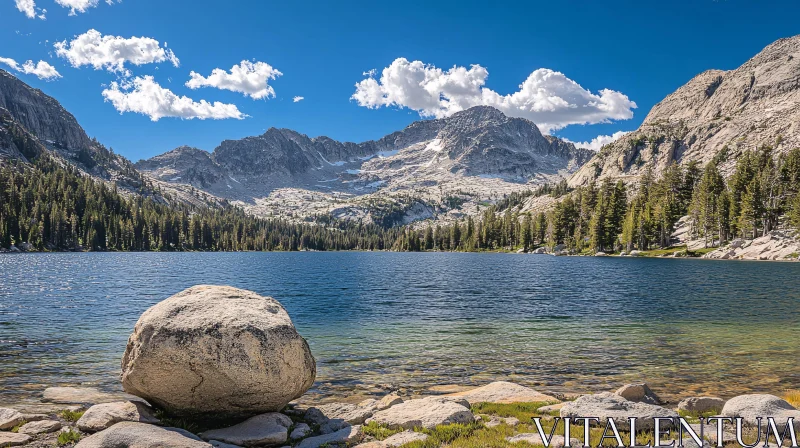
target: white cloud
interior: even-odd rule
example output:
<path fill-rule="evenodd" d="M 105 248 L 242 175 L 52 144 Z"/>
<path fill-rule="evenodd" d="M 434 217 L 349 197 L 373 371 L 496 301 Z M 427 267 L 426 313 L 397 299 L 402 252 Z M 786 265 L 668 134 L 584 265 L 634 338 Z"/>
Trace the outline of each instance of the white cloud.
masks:
<path fill-rule="evenodd" d="M 596 137 L 590 141 L 586 142 L 573 142 L 568 139 L 562 139 L 565 141 L 572 143 L 579 148 L 583 148 L 592 150 L 596 152 L 600 150 L 604 146 L 613 142 L 619 139 L 630 132 L 628 131 L 618 131 L 611 135 L 600 135 Z"/>
<path fill-rule="evenodd" d="M 19 11 L 24 13 L 28 18 L 35 18 L 36 14 L 35 9 L 35 4 L 34 0 L 15 0 L 16 7 Z"/>
<path fill-rule="evenodd" d="M 423 117 L 444 117 L 476 105 L 487 105 L 495 107 L 510 116 L 527 118 L 536 123 L 543 132 L 548 133 L 572 124 L 592 124 L 632 118 L 636 104 L 620 92 L 604 89 L 595 94 L 585 89 L 562 73 L 547 69 L 536 69 L 519 87 L 518 91 L 505 96 L 485 87 L 489 70 L 479 65 L 473 65 L 469 68 L 456 66 L 446 71 L 420 61 L 409 61 L 404 58 L 398 58 L 382 71 L 380 79 L 374 79 L 371 71 L 364 73 L 368 78 L 357 83 L 355 93 L 350 97 L 363 107 L 376 108 L 383 106 L 393 106 L 415 110 Z"/>
<path fill-rule="evenodd" d="M 70 10 L 69 16 L 75 16 L 78 12 L 82 13 L 86 12 L 89 8 L 93 8 L 97 6 L 100 0 L 55 0 L 57 4 L 63 7 L 71 9 Z M 105 0 L 105 3 L 111 5 L 115 3 L 113 0 Z M 117 0 L 117 3 L 121 2 L 121 0 Z"/>
<path fill-rule="evenodd" d="M 77 36 L 70 42 L 65 41 L 55 43 L 56 54 L 68 60 L 72 66 L 77 68 L 86 65 L 91 65 L 95 70 L 104 69 L 130 76 L 130 72 L 124 67 L 126 63 L 137 65 L 170 61 L 175 67 L 179 67 L 179 61 L 172 51 L 168 49 L 166 42 L 162 48 L 158 40 L 146 37 L 138 37 L 124 38 L 119 36 L 103 35 L 95 29 L 91 29 L 85 33 Z"/>
<path fill-rule="evenodd" d="M 20 65 L 14 59 L 8 58 L 0 57 L 0 63 L 7 65 L 13 70 L 21 73 L 34 75 L 41 79 L 49 81 L 62 77 L 58 71 L 53 66 L 46 62 L 41 60 L 35 64 L 31 59 Z"/>
<path fill-rule="evenodd" d="M 293 98 L 293 102 L 296 103 L 301 101 L 305 99 L 304 98 L 303 96 L 296 96 Z"/>
<path fill-rule="evenodd" d="M 246 117 L 235 105 L 218 102 L 211 103 L 205 100 L 197 102 L 185 96 L 180 97 L 168 89 L 162 87 L 150 76 L 134 77 L 131 81 L 112 82 L 109 88 L 103 90 L 102 94 L 106 101 L 110 101 L 119 113 L 130 112 L 138 113 L 148 116 L 153 122 L 165 117 L 175 117 L 183 119 L 225 119 L 229 118 L 242 119 Z"/>
<path fill-rule="evenodd" d="M 209 76 L 205 77 L 193 71 L 190 73 L 191 79 L 184 84 L 191 89 L 197 89 L 203 87 L 210 87 L 242 93 L 255 99 L 276 97 L 273 87 L 267 84 L 269 80 L 273 80 L 282 75 L 282 73 L 267 63 L 261 62 L 242 61 L 239 65 L 234 65 L 229 72 L 216 67 Z"/>
<path fill-rule="evenodd" d="M 24 13 L 27 17 L 32 19 L 37 18 L 45 20 L 46 9 L 37 8 L 34 0 L 15 0 L 16 7 L 20 12 Z"/>

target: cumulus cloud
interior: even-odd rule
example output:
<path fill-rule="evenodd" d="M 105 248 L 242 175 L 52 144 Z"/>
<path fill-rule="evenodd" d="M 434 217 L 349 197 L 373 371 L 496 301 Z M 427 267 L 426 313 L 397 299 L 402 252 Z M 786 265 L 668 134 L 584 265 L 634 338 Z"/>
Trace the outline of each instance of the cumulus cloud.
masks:
<path fill-rule="evenodd" d="M 184 84 L 191 89 L 197 89 L 203 87 L 210 87 L 242 93 L 254 99 L 258 99 L 275 97 L 275 92 L 272 86 L 268 85 L 269 80 L 273 80 L 282 75 L 282 73 L 267 63 L 261 62 L 242 61 L 239 65 L 234 65 L 229 72 L 216 67 L 209 76 L 205 77 L 193 71 L 190 74 L 191 79 Z"/>
<path fill-rule="evenodd" d="M 162 47 L 158 40 L 146 37 L 138 37 L 124 38 L 119 36 L 103 35 L 96 30 L 91 29 L 85 33 L 77 36 L 70 43 L 65 40 L 54 44 L 57 55 L 68 60 L 72 66 L 78 68 L 85 65 L 91 65 L 95 70 L 104 69 L 130 77 L 130 73 L 125 67 L 126 63 L 139 65 L 169 61 L 177 68 L 180 62 L 173 52 L 167 48 L 166 42 Z"/>
<path fill-rule="evenodd" d="M 28 18 L 35 18 L 36 14 L 35 9 L 35 4 L 34 0 L 15 0 L 16 7 L 19 11 L 24 13 Z"/>
<path fill-rule="evenodd" d="M 502 95 L 484 86 L 489 74 L 487 69 L 477 64 L 468 68 L 456 66 L 446 71 L 420 61 L 409 61 L 404 58 L 399 58 L 382 70 L 380 79 L 375 79 L 372 71 L 364 73 L 369 77 L 357 83 L 355 93 L 350 97 L 363 107 L 374 108 L 393 106 L 412 109 L 425 118 L 431 117 L 440 118 L 476 105 L 486 105 L 495 107 L 510 116 L 527 118 L 536 123 L 543 132 L 548 133 L 573 124 L 592 124 L 632 118 L 636 104 L 622 93 L 607 89 L 594 93 L 584 88 L 561 73 L 548 69 L 539 69 L 532 72 L 515 93 Z"/>
<path fill-rule="evenodd" d="M 32 19 L 37 18 L 44 20 L 46 19 L 45 15 L 47 11 L 41 8 L 37 8 L 34 0 L 15 0 L 16 7 L 20 12 L 24 13 L 27 17 Z"/>
<path fill-rule="evenodd" d="M 239 111 L 236 105 L 217 102 L 211 103 L 205 100 L 195 101 L 185 96 L 178 96 L 168 89 L 162 87 L 150 76 L 136 77 L 129 81 L 117 82 L 112 82 L 110 86 L 102 92 L 103 97 L 115 107 L 120 113 L 131 112 L 147 115 L 153 122 L 165 117 L 175 117 L 183 119 L 226 119 L 231 118 L 242 119 L 247 116 Z"/>
<path fill-rule="evenodd" d="M 304 98 L 303 96 L 296 96 L 293 98 L 293 102 L 296 103 L 301 101 L 305 99 Z"/>
<path fill-rule="evenodd" d="M 46 62 L 41 60 L 35 64 L 34 64 L 32 60 L 25 61 L 22 65 L 18 64 L 16 60 L 9 58 L 0 57 L 0 63 L 7 65 L 13 70 L 21 73 L 34 75 L 43 80 L 50 81 L 62 77 L 58 71 L 53 66 Z"/>
<path fill-rule="evenodd" d="M 84 13 L 89 9 L 97 6 L 100 0 L 55 0 L 57 4 L 63 7 L 71 9 L 70 10 L 69 16 L 74 16 L 78 13 Z M 105 3 L 111 5 L 116 2 L 113 0 L 105 0 Z M 117 0 L 117 4 L 121 1 Z"/>
<path fill-rule="evenodd" d="M 568 142 L 573 143 L 576 147 L 581 148 L 589 149 L 597 152 L 604 146 L 613 142 L 619 139 L 625 135 L 629 133 L 629 131 L 618 131 L 611 135 L 600 135 L 596 137 L 590 141 L 578 142 L 573 142 L 568 139 L 562 139 Z"/>

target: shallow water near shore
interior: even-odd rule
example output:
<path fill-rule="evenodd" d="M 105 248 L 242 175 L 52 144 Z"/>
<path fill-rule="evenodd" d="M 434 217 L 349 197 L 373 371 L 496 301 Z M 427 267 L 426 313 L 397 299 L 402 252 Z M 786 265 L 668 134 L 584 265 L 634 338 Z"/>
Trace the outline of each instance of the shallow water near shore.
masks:
<path fill-rule="evenodd" d="M 418 392 L 442 384 L 478 385 L 495 380 L 509 380 L 550 392 L 584 392 L 610 390 L 627 381 L 646 381 L 668 400 L 699 393 L 726 396 L 757 391 L 776 393 L 800 386 L 797 362 L 800 351 L 800 264 L 651 259 L 559 257 L 503 254 L 339 252 L 335 253 L 111 253 L 0 255 L 0 405 L 36 400 L 45 387 L 59 385 L 89 385 L 118 392 L 120 360 L 133 325 L 144 309 L 194 284 L 226 284 L 273 296 L 285 306 L 301 334 L 308 340 L 318 364 L 317 382 L 309 394 L 314 399 L 381 393 L 383 384 Z"/>

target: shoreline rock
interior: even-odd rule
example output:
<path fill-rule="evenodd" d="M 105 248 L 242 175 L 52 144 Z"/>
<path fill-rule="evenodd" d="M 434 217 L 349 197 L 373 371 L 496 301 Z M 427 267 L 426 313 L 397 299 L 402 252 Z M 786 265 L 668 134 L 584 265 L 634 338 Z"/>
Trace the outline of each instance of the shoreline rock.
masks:
<path fill-rule="evenodd" d="M 312 385 L 316 375 L 316 365 L 307 343 L 297 332 L 288 314 L 277 300 L 248 291 L 231 287 L 202 285 L 187 289 L 151 307 L 140 317 L 130 338 L 122 362 L 122 383 L 125 391 L 143 398 L 176 416 L 246 417 L 280 410 L 290 401 L 303 395 Z"/>

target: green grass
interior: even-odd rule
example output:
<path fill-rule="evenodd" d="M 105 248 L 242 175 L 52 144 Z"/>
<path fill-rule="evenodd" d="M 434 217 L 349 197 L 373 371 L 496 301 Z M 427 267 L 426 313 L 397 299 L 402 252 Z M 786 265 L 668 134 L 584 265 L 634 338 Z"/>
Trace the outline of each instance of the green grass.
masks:
<path fill-rule="evenodd" d="M 84 415 L 85 411 L 74 411 L 65 409 L 59 412 L 58 415 L 65 420 L 69 422 L 76 422 Z"/>
<path fill-rule="evenodd" d="M 703 248 L 690 251 L 688 251 L 689 255 L 695 257 L 700 257 L 717 249 L 719 248 L 714 247 L 711 247 L 707 248 Z"/>
<path fill-rule="evenodd" d="M 687 257 L 700 257 L 717 249 L 718 248 L 703 248 L 689 251 L 686 246 L 674 246 L 669 248 L 644 251 L 640 251 L 639 257 L 659 257 L 667 255 L 672 255 L 678 252 Z"/>
<path fill-rule="evenodd" d="M 389 437 L 395 434 L 399 433 L 403 431 L 403 429 L 394 429 L 380 424 L 376 422 L 372 421 L 362 426 L 362 431 L 367 435 L 373 437 L 378 440 L 384 440 Z"/>
<path fill-rule="evenodd" d="M 70 429 L 70 430 L 63 432 L 58 435 L 57 441 L 57 445 L 60 446 L 77 443 L 81 437 L 80 433 L 77 432 Z"/>
<path fill-rule="evenodd" d="M 676 252 L 686 251 L 688 247 L 684 246 L 674 246 L 669 248 L 644 251 L 640 252 L 639 256 L 648 257 L 658 257 L 666 255 L 672 255 Z"/>
<path fill-rule="evenodd" d="M 479 403 L 472 405 L 471 409 L 474 414 L 485 414 L 494 415 L 500 417 L 515 417 L 522 422 L 530 422 L 532 417 L 540 415 L 537 409 L 552 403 L 542 402 L 536 402 L 532 403 L 513 403 L 509 404 L 489 403 Z"/>
<path fill-rule="evenodd" d="M 433 429 L 415 429 L 415 431 L 423 433 L 429 436 L 425 441 L 416 441 L 402 446 L 405 448 L 438 448 L 443 446 L 456 447 L 460 441 L 469 440 L 473 438 L 476 432 L 483 432 L 479 430 L 490 431 L 484 428 L 483 423 L 473 422 L 475 423 L 461 424 L 440 425 Z"/>
<path fill-rule="evenodd" d="M 430 430 L 415 428 L 416 432 L 424 433 L 430 436 L 424 441 L 418 441 L 403 445 L 403 448 L 527 448 L 535 446 L 523 442 L 515 444 L 508 442 L 505 438 L 521 433 L 536 433 L 537 429 L 532 421 L 532 417 L 545 415 L 549 419 L 542 419 L 541 423 L 546 434 L 550 433 L 555 421 L 546 413 L 541 413 L 537 410 L 547 403 L 531 403 L 498 404 L 490 403 L 477 403 L 472 406 L 472 412 L 502 417 L 517 417 L 521 423 L 515 427 L 501 425 L 491 428 L 486 427 L 483 422 L 463 424 L 442 425 Z M 379 440 L 383 440 L 391 435 L 400 431 L 372 423 L 364 426 L 365 433 Z M 590 431 L 589 445 L 595 447 L 600 445 L 604 427 L 593 427 Z M 638 432 L 635 437 L 637 445 L 642 446 L 654 441 L 652 430 Z M 718 414 L 716 410 L 703 413 L 681 413 L 687 421 Z M 571 436 L 582 441 L 583 433 L 583 425 L 571 425 Z M 554 435 L 564 435 L 564 423 L 559 419 L 555 429 Z M 614 438 L 607 438 L 602 443 L 603 447 L 615 447 Z M 624 444 L 629 445 L 630 433 L 620 431 Z M 787 397 L 800 399 L 800 391 L 788 391 Z M 745 435 L 745 441 L 749 443 L 755 441 L 755 435 Z M 732 444 L 725 445 L 734 448 Z"/>

